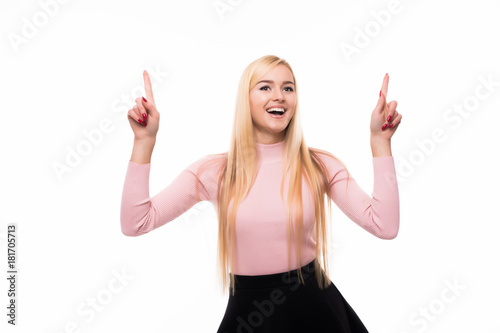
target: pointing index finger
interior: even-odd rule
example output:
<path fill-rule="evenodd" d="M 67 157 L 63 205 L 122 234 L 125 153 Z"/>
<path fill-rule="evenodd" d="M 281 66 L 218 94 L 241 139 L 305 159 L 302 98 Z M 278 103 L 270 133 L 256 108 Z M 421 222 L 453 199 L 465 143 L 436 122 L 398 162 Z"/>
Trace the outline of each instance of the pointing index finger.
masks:
<path fill-rule="evenodd" d="M 155 105 L 152 88 L 151 81 L 148 73 L 145 69 L 144 71 L 143 74 L 144 81 L 144 85 L 146 97 L 149 103 L 150 102 Z"/>
<path fill-rule="evenodd" d="M 387 99 L 388 85 L 389 81 L 389 77 L 387 73 L 386 73 L 384 77 L 384 78 L 381 90 L 384 94 Z"/>

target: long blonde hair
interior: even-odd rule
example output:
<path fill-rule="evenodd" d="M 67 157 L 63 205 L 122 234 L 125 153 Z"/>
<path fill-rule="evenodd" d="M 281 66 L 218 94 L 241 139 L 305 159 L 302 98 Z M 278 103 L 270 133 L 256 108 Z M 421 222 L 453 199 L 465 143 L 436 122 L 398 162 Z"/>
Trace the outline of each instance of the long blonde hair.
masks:
<path fill-rule="evenodd" d="M 291 71 L 297 95 L 297 81 L 290 65 L 284 59 L 271 55 L 266 55 L 249 64 L 243 72 L 239 84 L 237 96 L 233 129 L 229 152 L 210 155 L 220 157 L 211 161 L 219 161 L 217 197 L 218 235 L 218 244 L 217 261 L 220 285 L 224 293 L 227 289 L 228 279 L 228 272 L 230 277 L 230 287 L 234 296 L 235 291 L 234 286 L 235 282 L 233 273 L 234 261 L 234 245 L 229 249 L 228 237 L 235 245 L 235 219 L 238 206 L 248 193 L 254 182 L 258 171 L 257 166 L 253 124 L 250 110 L 249 93 L 263 75 L 278 65 L 284 65 Z M 331 216 L 331 199 L 328 189 L 330 176 L 326 167 L 317 154 L 328 155 L 343 164 L 338 158 L 326 151 L 306 146 L 300 122 L 297 96 L 297 100 L 294 114 L 285 130 L 285 160 L 281 186 L 281 198 L 284 203 L 283 192 L 286 170 L 290 170 L 289 188 L 286 207 L 295 206 L 295 230 L 297 249 L 296 254 L 297 270 L 300 281 L 304 283 L 300 267 L 306 264 L 301 262 L 301 255 L 303 228 L 302 179 L 304 175 L 313 198 L 316 229 L 316 255 L 315 266 L 317 282 L 321 289 L 329 286 L 327 246 L 328 224 L 325 209 L 325 193 L 329 211 L 328 217 Z M 290 272 L 290 250 L 292 218 L 290 209 L 286 209 L 287 221 L 287 234 L 288 266 Z M 323 259 L 324 271 L 319 264 L 319 258 Z M 208 163 L 197 171 L 197 175 L 207 167 Z M 230 212 L 229 205 L 234 198 Z M 229 250 L 232 259 L 229 264 Z M 344 165 L 348 177 L 349 173 Z"/>

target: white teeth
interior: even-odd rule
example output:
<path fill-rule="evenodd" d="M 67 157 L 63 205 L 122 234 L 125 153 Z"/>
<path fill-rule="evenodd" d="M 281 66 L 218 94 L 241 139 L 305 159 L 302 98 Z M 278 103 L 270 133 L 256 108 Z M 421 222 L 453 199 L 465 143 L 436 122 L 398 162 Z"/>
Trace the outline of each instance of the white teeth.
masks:
<path fill-rule="evenodd" d="M 271 108 L 266 110 L 267 112 L 274 111 L 284 112 L 286 111 L 282 108 Z"/>

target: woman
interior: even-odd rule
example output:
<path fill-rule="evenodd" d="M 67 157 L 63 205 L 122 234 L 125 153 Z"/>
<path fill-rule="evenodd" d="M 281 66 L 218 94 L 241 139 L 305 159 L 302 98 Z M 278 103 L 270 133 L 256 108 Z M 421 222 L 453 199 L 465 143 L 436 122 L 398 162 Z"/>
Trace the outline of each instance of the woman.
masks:
<path fill-rule="evenodd" d="M 233 131 L 229 152 L 203 156 L 183 170 L 172 183 L 150 199 L 148 186 L 151 157 L 159 124 L 159 114 L 156 108 L 148 74 L 144 72 L 146 99 L 137 98 L 135 106 L 128 112 L 130 124 L 135 135 L 133 151 L 129 162 L 122 196 L 121 215 L 122 232 L 129 236 L 142 235 L 173 220 L 202 200 L 210 201 L 217 210 L 219 224 L 218 241 L 218 265 L 223 287 L 231 290 L 225 314 L 217 332 L 368 332 L 360 319 L 329 278 L 326 239 L 328 232 L 327 217 L 331 215 L 331 199 L 353 221 L 372 234 L 383 239 L 393 239 L 399 231 L 399 196 L 394 163 L 391 153 L 390 140 L 403 117 L 396 110 L 397 102 L 386 103 L 388 74 L 384 79 L 378 102 L 371 116 L 371 144 L 375 179 L 372 197 L 365 193 L 335 156 L 323 150 L 308 147 L 303 137 L 299 117 L 297 98 L 297 82 L 289 63 L 275 56 L 264 56 L 248 65 L 240 78 Z M 326 215 L 324 201 L 326 195 L 330 215 Z M 323 259 L 324 270 L 321 266 L 319 258 Z"/>

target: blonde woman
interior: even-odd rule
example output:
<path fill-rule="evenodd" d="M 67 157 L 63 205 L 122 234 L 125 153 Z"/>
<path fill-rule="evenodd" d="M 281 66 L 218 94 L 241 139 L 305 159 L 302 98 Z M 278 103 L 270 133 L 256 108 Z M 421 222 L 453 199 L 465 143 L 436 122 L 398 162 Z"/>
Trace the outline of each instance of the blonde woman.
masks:
<path fill-rule="evenodd" d="M 397 101 L 386 103 L 388 74 L 384 78 L 377 105 L 372 113 L 370 126 L 374 176 L 374 184 L 372 197 L 362 190 L 339 159 L 327 151 L 308 147 L 303 137 L 298 108 L 297 81 L 290 65 L 283 59 L 269 55 L 255 60 L 243 70 L 238 89 L 233 130 L 228 152 L 204 156 L 189 165 L 162 191 L 150 198 L 149 185 L 150 162 L 160 118 L 155 103 L 148 74 L 144 72 L 146 98 L 137 98 L 135 106 L 128 112 L 130 124 L 135 135 L 132 155 L 128 164 L 121 204 L 121 229 L 126 236 L 138 236 L 149 232 L 175 219 L 203 199 L 212 203 L 218 215 L 218 276 L 224 291 L 230 290 L 226 311 L 217 333 L 244 332 L 368 332 L 361 320 L 330 279 L 328 275 L 327 239 L 331 200 L 354 222 L 375 236 L 384 239 L 395 239 L 399 229 L 399 195 L 394 162 L 391 152 L 391 138 L 400 124 L 402 116 L 396 111 Z M 326 213 L 325 198 L 328 204 L 329 214 Z"/>

